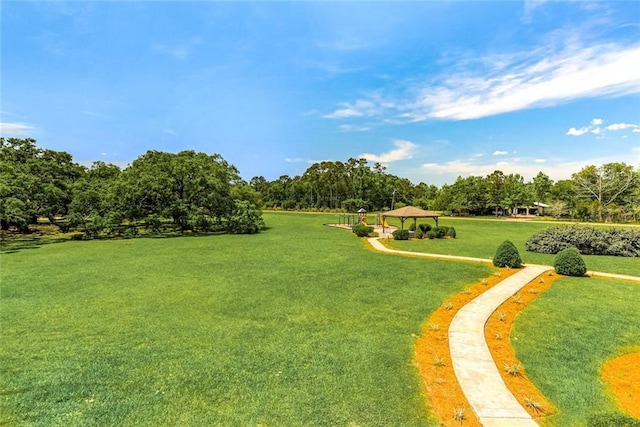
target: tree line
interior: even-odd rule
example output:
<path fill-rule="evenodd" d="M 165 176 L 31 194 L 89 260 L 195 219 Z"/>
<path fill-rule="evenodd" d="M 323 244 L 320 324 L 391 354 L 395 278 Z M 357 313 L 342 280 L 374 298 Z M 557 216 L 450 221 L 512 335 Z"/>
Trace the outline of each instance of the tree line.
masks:
<path fill-rule="evenodd" d="M 176 154 L 149 150 L 124 169 L 102 162 L 94 162 L 89 168 L 75 163 L 69 153 L 37 147 L 35 139 L 0 138 L 0 228 L 5 231 L 13 228 L 21 232 L 28 231 L 31 224 L 36 224 L 39 218 L 45 218 L 64 229 L 82 229 L 95 237 L 106 230 L 107 234 L 115 233 L 123 230 L 123 224 L 146 225 L 157 230 L 168 222 L 172 227 L 181 231 L 226 231 L 236 233 L 256 233 L 263 226 L 259 194 L 240 178 L 238 170 L 217 154 L 209 155 L 186 150 Z M 124 229 L 135 232 L 135 226 Z"/>
<path fill-rule="evenodd" d="M 0 229 L 26 231 L 42 217 L 64 229 L 79 228 L 96 235 L 102 231 L 116 230 L 124 224 L 141 224 L 156 229 L 167 223 L 181 231 L 224 231 L 236 233 L 257 233 L 263 225 L 260 208 L 315 211 L 341 211 L 354 212 L 361 208 L 371 211 L 381 211 L 410 205 L 454 215 L 512 214 L 521 206 L 533 206 L 535 202 L 547 204 L 544 214 L 580 220 L 635 222 L 640 221 L 640 171 L 624 163 L 610 163 L 597 167 L 590 164 L 568 179 L 555 182 L 541 171 L 529 183 L 519 174 L 505 174 L 498 170 L 486 176 L 458 177 L 454 183 L 439 187 L 421 182 L 417 184 L 389 173 L 381 163 L 372 164 L 363 158 L 340 161 L 324 161 L 313 164 L 300 176 L 291 177 L 284 175 L 270 182 L 260 175 L 244 182 L 236 168 L 218 155 L 184 151 L 176 154 L 151 150 L 140 156 L 124 169 L 102 162 L 95 162 L 89 167 L 76 164 L 69 153 L 40 148 L 32 138 L 0 138 Z"/>
<path fill-rule="evenodd" d="M 376 163 L 371 166 L 367 160 L 350 158 L 347 162 L 325 161 L 313 164 L 300 176 L 291 177 L 284 175 L 272 181 L 268 181 L 262 176 L 252 178 L 248 184 L 260 195 L 266 208 L 292 210 L 311 210 L 326 211 L 339 210 L 354 212 L 360 208 L 370 211 L 382 211 L 409 205 L 453 215 L 506 215 L 517 213 L 519 207 L 534 206 L 537 202 L 548 206 L 542 210 L 548 215 L 579 220 L 633 222 L 640 220 L 640 171 L 624 163 L 609 163 L 598 167 L 591 165 L 572 175 L 571 179 L 554 182 L 550 177 L 541 171 L 530 181 L 526 182 L 520 174 L 506 174 L 498 170 L 486 176 L 459 176 L 454 183 L 439 187 L 421 182 L 414 186 L 409 180 L 387 173 L 383 165 Z"/>

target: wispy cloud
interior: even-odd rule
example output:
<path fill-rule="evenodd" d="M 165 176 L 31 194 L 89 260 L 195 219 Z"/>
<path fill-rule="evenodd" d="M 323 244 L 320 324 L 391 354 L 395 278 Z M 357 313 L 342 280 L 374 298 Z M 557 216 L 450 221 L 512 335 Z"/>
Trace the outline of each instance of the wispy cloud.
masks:
<path fill-rule="evenodd" d="M 152 49 L 157 52 L 169 55 L 176 59 L 180 60 L 184 60 L 192 54 L 193 48 L 201 42 L 199 38 L 195 38 L 186 42 L 174 43 L 157 43 L 152 46 Z"/>
<path fill-rule="evenodd" d="M 21 137 L 28 136 L 34 129 L 33 127 L 24 123 L 14 122 L 13 123 L 1 122 L 0 125 L 0 134 L 4 137 Z"/>
<path fill-rule="evenodd" d="M 394 144 L 396 148 L 390 151 L 378 155 L 367 153 L 360 154 L 359 158 L 365 158 L 369 161 L 384 163 L 385 164 L 405 159 L 411 159 L 415 150 L 416 150 L 418 146 L 410 141 L 400 140 L 395 140 Z"/>
<path fill-rule="evenodd" d="M 473 119 L 533 108 L 557 105 L 581 98 L 596 97 L 617 97 L 631 94 L 640 93 L 640 74 L 637 70 L 637 59 L 640 55 L 640 44 L 628 45 L 605 43 L 587 46 L 571 37 L 559 51 L 541 47 L 521 52 L 462 58 L 439 75 L 425 77 L 421 82 L 406 84 L 404 99 L 393 102 L 384 101 L 382 97 L 368 97 L 349 103 L 344 103 L 342 108 L 324 116 L 328 118 L 369 117 L 383 113 L 391 119 L 399 119 L 405 122 L 419 122 L 432 119 L 457 120 Z M 368 108 L 358 108 L 359 104 Z"/>
<path fill-rule="evenodd" d="M 595 118 L 591 120 L 589 125 L 578 128 L 572 127 L 566 132 L 566 135 L 575 136 L 579 136 L 583 135 L 587 133 L 591 133 L 595 135 L 599 135 L 605 131 L 617 131 L 630 129 L 633 132 L 640 132 L 640 125 L 629 123 L 616 123 L 608 125 L 602 129 L 601 125 L 603 125 L 604 121 L 603 119 Z"/>
<path fill-rule="evenodd" d="M 608 130 L 613 131 L 629 129 L 633 129 L 634 133 L 640 126 L 639 125 L 627 123 L 616 123 L 614 124 L 609 125 L 604 129 Z"/>
<path fill-rule="evenodd" d="M 498 151 L 494 151 L 493 155 L 496 156 L 506 155 L 509 153 L 506 151 L 496 150 Z"/>
<path fill-rule="evenodd" d="M 340 125 L 338 128 L 340 132 L 360 132 L 367 131 L 371 129 L 372 128 L 368 126 L 348 125 Z"/>

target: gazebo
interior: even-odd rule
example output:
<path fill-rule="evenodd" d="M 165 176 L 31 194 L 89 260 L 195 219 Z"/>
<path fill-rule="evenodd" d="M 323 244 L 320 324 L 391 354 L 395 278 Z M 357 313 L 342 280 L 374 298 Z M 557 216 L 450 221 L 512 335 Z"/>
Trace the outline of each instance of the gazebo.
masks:
<path fill-rule="evenodd" d="M 401 222 L 401 228 L 403 229 L 405 220 L 409 218 L 414 218 L 414 224 L 416 224 L 418 218 L 433 218 L 435 221 L 437 227 L 438 225 L 438 219 L 439 215 L 432 211 L 427 211 L 411 206 L 406 206 L 401 208 L 390 211 L 385 212 L 381 214 L 382 218 L 390 217 L 399 218 Z"/>

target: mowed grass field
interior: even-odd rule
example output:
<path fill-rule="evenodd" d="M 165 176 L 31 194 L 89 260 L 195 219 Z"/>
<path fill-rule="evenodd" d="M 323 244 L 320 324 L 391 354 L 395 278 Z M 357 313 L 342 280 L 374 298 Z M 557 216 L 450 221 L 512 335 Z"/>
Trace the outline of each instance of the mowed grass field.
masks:
<path fill-rule="evenodd" d="M 517 318 L 511 337 L 518 359 L 522 361 L 530 378 L 558 408 L 558 413 L 548 419 L 546 426 L 588 426 L 591 418 L 600 414 L 620 414 L 610 392 L 600 378 L 600 370 L 603 363 L 624 353 L 640 351 L 640 284 L 606 279 L 586 278 L 562 278 L 552 284 L 551 288 L 533 301 Z M 620 420 L 609 425 L 619 426 Z M 636 426 L 640 426 L 640 420 L 636 420 Z"/>
<path fill-rule="evenodd" d="M 367 250 L 364 241 L 343 230 L 321 226 L 334 220 L 335 215 L 269 213 L 264 216 L 270 229 L 258 235 L 139 239 L 48 244 L 1 254 L 0 317 L 0 423 L 10 425 L 70 425 L 371 426 L 436 426 L 425 405 L 416 371 L 412 364 L 414 337 L 429 314 L 448 297 L 470 283 L 493 273 L 487 266 L 390 256 Z"/>
<path fill-rule="evenodd" d="M 570 224 L 550 221 L 549 222 L 511 221 L 500 219 L 449 218 L 445 217 L 439 219 L 439 225 L 455 227 L 457 234 L 457 239 L 430 239 L 403 241 L 390 241 L 390 245 L 398 249 L 441 254 L 469 256 L 492 259 L 497 248 L 504 240 L 510 240 L 516 245 L 524 262 L 534 264 L 553 265 L 555 255 L 527 252 L 525 246 L 526 241 L 534 234 L 539 231 L 551 227 Z M 640 276 L 640 260 L 636 258 L 631 258 L 608 256 L 582 256 L 589 270 Z M 435 222 L 431 219 L 422 219 L 417 223 L 425 223 L 434 226 Z M 400 226 L 400 221 L 396 219 L 390 219 L 389 224 Z M 410 219 L 404 222 L 406 229 L 414 220 Z M 605 225 L 596 225 L 605 228 L 612 227 Z M 639 226 L 629 226 L 639 230 Z M 375 219 L 370 216 L 370 220 Z"/>

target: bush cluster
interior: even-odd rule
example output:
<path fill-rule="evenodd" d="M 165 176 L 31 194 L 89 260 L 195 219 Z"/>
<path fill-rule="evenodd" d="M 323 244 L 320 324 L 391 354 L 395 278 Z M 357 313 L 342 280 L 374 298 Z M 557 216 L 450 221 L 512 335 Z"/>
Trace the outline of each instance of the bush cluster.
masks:
<path fill-rule="evenodd" d="M 409 238 L 409 230 L 399 229 L 394 231 L 393 230 L 392 234 L 395 240 L 408 240 Z"/>
<path fill-rule="evenodd" d="M 352 232 L 356 234 L 359 237 L 366 237 L 370 235 L 374 231 L 374 227 L 370 226 L 365 226 L 365 225 L 361 223 L 356 223 L 352 228 Z"/>
<path fill-rule="evenodd" d="M 569 247 L 559 252 L 554 261 L 553 265 L 557 273 L 568 276 L 575 276 L 579 277 L 584 276 L 587 270 L 586 264 L 581 257 L 579 251 L 573 247 Z"/>
<path fill-rule="evenodd" d="M 498 267 L 520 268 L 522 265 L 522 260 L 516 247 L 511 241 L 506 240 L 498 247 L 494 256 L 493 260 L 493 264 Z"/>
<path fill-rule="evenodd" d="M 640 257 L 640 231 L 626 228 L 602 229 L 580 226 L 564 226 L 562 227 L 553 227 L 539 232 L 530 237 L 526 243 L 526 250 L 534 252 L 555 254 L 569 247 L 575 247 L 581 254 L 590 255 L 608 255 L 628 257 Z"/>

